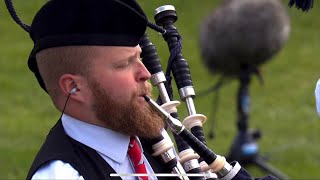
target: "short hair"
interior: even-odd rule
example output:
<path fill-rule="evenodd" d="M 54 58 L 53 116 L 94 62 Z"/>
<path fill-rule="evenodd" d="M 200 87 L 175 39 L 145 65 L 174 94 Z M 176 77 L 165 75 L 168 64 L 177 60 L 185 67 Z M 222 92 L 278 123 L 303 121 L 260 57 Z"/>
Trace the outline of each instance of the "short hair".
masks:
<path fill-rule="evenodd" d="M 56 99 L 61 93 L 59 86 L 59 81 L 60 77 L 64 74 L 74 74 L 87 75 L 90 70 L 90 62 L 89 58 L 92 53 L 92 48 L 89 46 L 66 46 L 64 47 L 57 47 L 45 49 L 36 54 L 37 64 L 39 68 L 42 79 L 43 78 L 47 91 L 54 103 L 55 103 Z"/>

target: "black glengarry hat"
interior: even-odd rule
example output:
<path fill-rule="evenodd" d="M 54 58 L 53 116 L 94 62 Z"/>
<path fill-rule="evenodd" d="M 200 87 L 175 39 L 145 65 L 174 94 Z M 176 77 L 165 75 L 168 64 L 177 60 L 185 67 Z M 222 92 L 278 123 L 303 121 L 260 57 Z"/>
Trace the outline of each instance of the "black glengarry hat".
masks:
<path fill-rule="evenodd" d="M 28 59 L 28 67 L 35 75 L 41 87 L 46 90 L 45 85 L 40 75 L 37 65 L 35 55 L 41 50 L 54 47 L 77 45 L 90 45 L 113 46 L 129 46 L 133 47 L 137 45 L 142 37 L 146 30 L 148 20 L 142 9 L 140 7 L 134 0 L 102 0 L 50 0 L 37 13 L 31 25 L 30 32 L 30 36 L 34 43 L 34 47 Z"/>

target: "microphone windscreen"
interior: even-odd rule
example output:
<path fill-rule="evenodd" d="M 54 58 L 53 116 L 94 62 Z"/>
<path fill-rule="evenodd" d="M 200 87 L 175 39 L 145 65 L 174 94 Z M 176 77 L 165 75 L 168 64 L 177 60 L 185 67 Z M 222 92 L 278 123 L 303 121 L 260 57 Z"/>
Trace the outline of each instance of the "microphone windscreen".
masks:
<path fill-rule="evenodd" d="M 238 76 L 242 67 L 256 67 L 262 64 L 268 60 L 282 48 L 288 39 L 290 31 L 290 19 L 285 7 L 282 4 L 280 0 L 225 0 L 223 4 L 216 8 L 202 23 L 200 29 L 200 49 L 203 61 L 212 73 L 221 73 L 227 76 Z"/>

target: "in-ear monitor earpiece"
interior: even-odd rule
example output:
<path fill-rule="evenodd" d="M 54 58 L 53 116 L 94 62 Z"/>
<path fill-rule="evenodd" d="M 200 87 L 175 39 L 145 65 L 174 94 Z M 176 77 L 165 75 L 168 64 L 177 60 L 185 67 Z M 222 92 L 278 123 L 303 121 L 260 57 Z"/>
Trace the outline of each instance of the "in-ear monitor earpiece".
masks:
<path fill-rule="evenodd" d="M 70 94 L 74 94 L 77 90 L 77 87 L 75 87 L 69 91 Z"/>

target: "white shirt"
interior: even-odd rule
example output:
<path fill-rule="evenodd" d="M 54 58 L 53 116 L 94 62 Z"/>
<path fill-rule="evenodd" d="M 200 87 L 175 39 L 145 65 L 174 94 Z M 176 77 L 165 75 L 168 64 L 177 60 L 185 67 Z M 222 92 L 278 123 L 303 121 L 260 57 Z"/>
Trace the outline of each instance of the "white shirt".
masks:
<path fill-rule="evenodd" d="M 121 174 L 129 174 L 134 173 L 134 171 L 129 158 L 127 154 L 128 145 L 130 140 L 130 137 L 111 130 L 83 122 L 79 120 L 73 118 L 65 114 L 61 117 L 63 127 L 67 135 L 81 143 L 84 144 L 97 151 L 98 154 L 114 169 L 116 173 Z M 68 163 L 63 162 L 60 160 L 53 160 L 39 168 L 33 176 L 32 179 L 85 179 Z M 145 156 L 143 155 L 144 160 L 148 174 L 153 174 L 154 172 L 152 169 Z M 123 179 L 137 179 L 134 177 L 120 177 Z M 158 179 L 154 176 L 150 176 L 149 179 Z M 141 149 L 143 148 L 139 142 Z"/>

